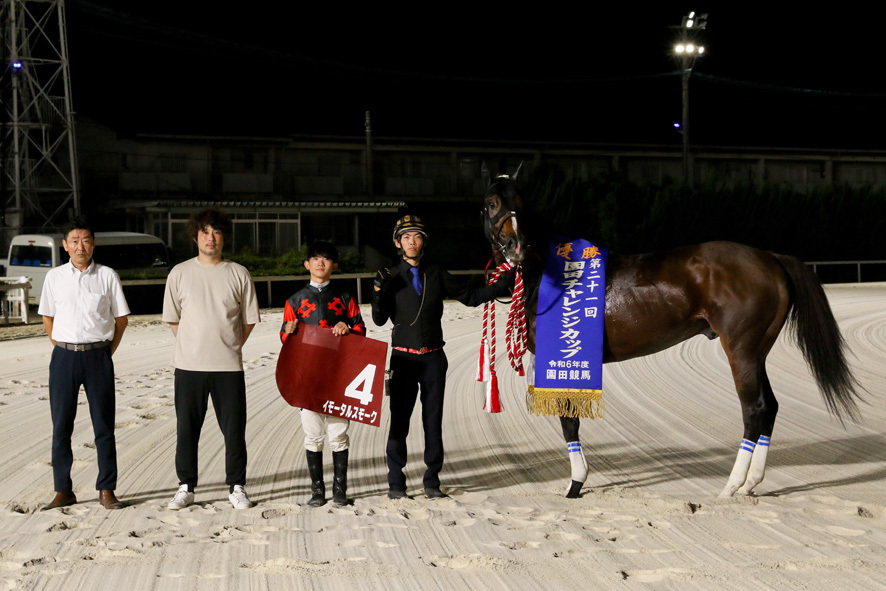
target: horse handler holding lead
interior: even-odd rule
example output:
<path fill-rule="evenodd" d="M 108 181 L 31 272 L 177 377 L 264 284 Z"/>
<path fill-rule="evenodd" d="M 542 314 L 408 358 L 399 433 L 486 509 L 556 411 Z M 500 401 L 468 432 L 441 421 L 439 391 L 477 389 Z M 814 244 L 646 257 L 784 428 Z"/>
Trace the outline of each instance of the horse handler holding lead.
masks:
<path fill-rule="evenodd" d="M 474 291 L 437 266 L 427 266 L 421 263 L 428 237 L 425 226 L 419 216 L 407 215 L 395 222 L 393 241 L 402 260 L 392 269 L 380 270 L 374 284 L 372 304 L 372 319 L 380 327 L 389 319 L 393 322 L 390 391 L 391 424 L 386 450 L 388 467 L 389 499 L 407 498 L 406 478 L 403 472 L 407 458 L 407 438 L 410 420 L 420 387 L 425 441 L 424 460 L 427 468 L 422 481 L 427 498 L 442 498 L 448 496 L 440 490 L 439 473 L 443 464 L 442 420 L 445 383 L 448 364 L 443 348 L 442 318 L 444 298 L 452 298 L 468 306 L 474 307 L 498 297 L 506 296 L 513 284 L 513 273 L 492 285 Z"/>

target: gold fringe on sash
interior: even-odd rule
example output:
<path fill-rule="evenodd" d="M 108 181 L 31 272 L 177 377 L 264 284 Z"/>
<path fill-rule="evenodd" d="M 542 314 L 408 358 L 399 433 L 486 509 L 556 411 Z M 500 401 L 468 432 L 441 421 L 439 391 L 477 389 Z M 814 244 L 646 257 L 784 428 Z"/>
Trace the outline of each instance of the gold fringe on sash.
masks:
<path fill-rule="evenodd" d="M 603 418 L 602 390 L 566 389 L 538 388 L 530 385 L 526 397 L 527 410 L 534 415 L 560 416 L 572 418 Z"/>

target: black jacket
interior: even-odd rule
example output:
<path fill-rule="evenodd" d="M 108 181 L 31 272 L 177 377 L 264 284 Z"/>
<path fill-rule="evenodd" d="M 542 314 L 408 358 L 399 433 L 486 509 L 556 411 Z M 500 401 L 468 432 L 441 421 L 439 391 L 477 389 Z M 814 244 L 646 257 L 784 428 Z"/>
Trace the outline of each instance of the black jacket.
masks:
<path fill-rule="evenodd" d="M 498 297 L 507 297 L 513 285 L 513 273 L 507 273 L 495 284 L 478 289 L 469 289 L 464 281 L 455 278 L 446 271 L 436 266 L 419 266 L 423 281 L 423 294 L 419 295 L 412 286 L 411 264 L 403 260 L 391 270 L 391 276 L 380 291 L 373 291 L 372 306 L 372 318 L 376 325 L 383 326 L 389 318 L 393 321 L 392 346 L 416 349 L 426 348 L 439 348 L 444 346 L 441 321 L 444 299 L 454 299 L 465 305 L 474 307 Z"/>

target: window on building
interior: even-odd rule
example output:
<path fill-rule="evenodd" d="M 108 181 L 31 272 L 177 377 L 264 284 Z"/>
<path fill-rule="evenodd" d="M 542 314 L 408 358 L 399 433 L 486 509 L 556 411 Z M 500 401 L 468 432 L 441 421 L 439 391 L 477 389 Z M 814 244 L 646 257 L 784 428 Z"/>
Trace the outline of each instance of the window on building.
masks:
<path fill-rule="evenodd" d="M 187 155 L 184 153 L 161 153 L 158 158 L 159 160 L 160 171 L 165 172 L 182 173 L 187 172 Z"/>
<path fill-rule="evenodd" d="M 280 220 L 277 230 L 278 247 L 280 254 L 292 249 L 296 249 L 300 248 L 299 224 L 297 220 Z"/>
<path fill-rule="evenodd" d="M 236 254 L 242 252 L 245 247 L 254 251 L 256 250 L 255 240 L 256 236 L 255 221 L 247 221 L 235 220 L 233 224 L 233 239 L 230 247 L 230 251 Z"/>
<path fill-rule="evenodd" d="M 276 220 L 272 221 L 261 221 L 257 222 L 258 238 L 255 251 L 258 254 L 271 256 L 277 252 L 277 224 Z"/>

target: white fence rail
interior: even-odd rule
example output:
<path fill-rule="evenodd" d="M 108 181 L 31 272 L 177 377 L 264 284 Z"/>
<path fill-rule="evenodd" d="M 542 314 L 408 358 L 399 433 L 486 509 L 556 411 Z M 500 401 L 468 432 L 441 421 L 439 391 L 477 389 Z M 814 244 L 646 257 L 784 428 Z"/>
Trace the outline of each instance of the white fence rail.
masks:
<path fill-rule="evenodd" d="M 864 261 L 822 261 L 806 262 L 807 265 L 812 267 L 813 271 L 817 273 L 819 266 L 825 266 L 854 265 L 856 268 L 856 282 L 861 283 L 862 281 L 862 265 L 879 265 L 886 264 L 886 260 L 866 260 Z"/>

